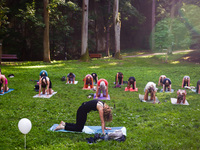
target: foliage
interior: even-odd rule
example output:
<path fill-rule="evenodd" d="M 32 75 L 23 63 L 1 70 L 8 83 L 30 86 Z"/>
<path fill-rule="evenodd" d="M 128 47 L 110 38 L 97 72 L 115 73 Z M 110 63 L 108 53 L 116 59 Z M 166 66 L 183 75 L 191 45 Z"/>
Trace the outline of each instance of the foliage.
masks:
<path fill-rule="evenodd" d="M 4 37 L 4 35 L 7 30 L 7 25 L 9 24 L 8 19 L 7 13 L 9 12 L 9 8 L 5 6 L 5 4 L 4 0 L 1 0 L 0 3 L 0 40 L 3 35 Z"/>
<path fill-rule="evenodd" d="M 176 19 L 172 19 L 169 18 L 162 20 L 156 24 L 155 31 L 155 48 L 158 50 L 166 49 L 170 46 L 173 46 L 174 49 L 187 49 L 190 47 L 191 41 L 190 33 L 188 29 L 186 28 L 185 24 L 180 21 Z M 171 24 L 172 26 L 172 31 L 169 30 L 170 26 Z"/>
<path fill-rule="evenodd" d="M 199 73 L 200 69 L 199 64 L 181 63 L 172 63 L 176 60 L 172 60 L 169 64 L 164 63 L 156 56 L 144 58 L 143 57 L 133 58 L 124 58 L 123 60 L 109 59 L 95 59 L 90 62 L 70 61 L 54 61 L 50 64 L 39 62 L 18 62 L 11 64 L 1 66 L 2 74 L 8 75 L 12 73 L 16 76 L 13 78 L 8 78 L 8 84 L 10 88 L 14 88 L 15 90 L 1 97 L 0 102 L 0 132 L 1 136 L 0 143 L 0 149 L 24 149 L 24 135 L 21 134 L 17 126 L 20 119 L 27 118 L 32 122 L 32 130 L 27 134 L 26 139 L 27 149 L 47 150 L 74 149 L 165 149 L 200 149 L 200 140 L 199 138 L 200 130 L 199 115 L 200 117 L 199 104 L 199 95 L 188 90 L 186 98 L 190 105 L 188 106 L 176 105 L 172 105 L 170 101 L 170 97 L 176 97 L 176 92 L 172 93 L 161 93 L 157 92 L 156 95 L 162 104 L 155 104 L 141 103 L 138 98 L 138 94 L 144 94 L 143 90 L 147 82 L 150 81 L 157 83 L 160 75 L 164 74 L 172 80 L 172 89 L 178 90 L 181 86 L 182 79 L 185 74 L 189 75 L 191 79 L 191 86 L 196 86 L 196 83 L 199 79 Z M 109 92 L 111 100 L 106 102 L 109 106 L 113 107 L 113 121 L 105 125 L 110 127 L 121 126 L 127 127 L 127 138 L 125 142 L 121 143 L 114 141 L 99 141 L 94 144 L 88 144 L 85 139 L 94 135 L 74 133 L 61 133 L 47 131 L 53 124 L 58 123 L 62 120 L 69 122 L 76 122 L 76 111 L 82 102 L 88 101 L 87 95 L 94 92 L 82 90 L 83 84 L 83 79 L 85 75 L 93 72 L 97 72 L 99 78 L 104 78 L 108 80 L 109 84 Z M 43 69 L 47 71 L 52 82 L 53 88 L 58 93 L 49 99 L 32 98 L 37 94 L 33 89 L 36 82 L 30 80 L 37 80 L 39 77 L 39 72 Z M 122 85 L 122 88 L 113 88 L 115 76 L 120 70 L 124 75 L 124 81 L 127 81 L 130 76 L 134 76 L 137 82 L 138 92 L 125 92 L 124 89 L 126 85 Z M 61 81 L 61 76 L 65 76 L 70 72 L 75 73 L 77 82 L 79 81 L 77 85 L 67 85 Z M 100 126 L 100 120 L 97 112 L 89 112 L 86 125 Z M 182 55 L 177 54 L 176 59 Z"/>

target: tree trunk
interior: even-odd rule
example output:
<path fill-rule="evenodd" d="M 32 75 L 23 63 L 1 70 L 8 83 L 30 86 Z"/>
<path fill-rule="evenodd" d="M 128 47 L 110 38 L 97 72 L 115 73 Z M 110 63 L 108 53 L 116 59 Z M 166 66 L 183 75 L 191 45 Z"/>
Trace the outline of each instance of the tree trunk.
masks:
<path fill-rule="evenodd" d="M 106 30 L 106 56 L 110 56 L 109 48 L 110 44 L 110 25 L 109 27 L 110 23 L 110 19 L 109 18 L 107 23 Z M 109 0 L 108 1 L 108 14 L 110 14 L 111 1 Z"/>
<path fill-rule="evenodd" d="M 44 3 L 44 21 L 45 25 L 44 34 L 43 40 L 44 56 L 43 61 L 46 62 L 50 62 L 50 52 L 49 37 L 49 10 L 48 8 L 49 0 L 45 0 L 43 1 Z"/>
<path fill-rule="evenodd" d="M 120 25 L 121 27 L 120 15 L 118 11 L 119 9 L 119 0 L 114 0 L 113 13 L 114 17 L 113 15 L 114 21 L 114 35 L 115 41 L 114 39 L 115 43 L 115 48 L 114 46 L 115 50 L 115 57 L 116 59 L 120 59 L 121 58 L 120 51 Z"/>
<path fill-rule="evenodd" d="M 153 51 L 155 48 L 155 0 L 152 0 L 152 37 L 151 50 Z"/>
<path fill-rule="evenodd" d="M 175 15 L 175 11 L 176 5 L 175 4 L 175 0 L 172 0 L 171 5 L 171 10 L 170 15 L 171 19 L 169 29 L 169 35 L 173 34 L 172 33 L 173 20 Z M 168 48 L 168 52 L 166 53 L 171 54 L 172 54 L 172 47 L 173 43 L 170 43 L 169 47 Z"/>
<path fill-rule="evenodd" d="M 87 52 L 88 50 L 88 14 L 89 0 L 83 0 L 82 13 L 82 37 L 81 41 L 82 39 L 81 48 L 81 60 L 84 61 L 88 61 L 89 59 L 89 53 Z"/>
<path fill-rule="evenodd" d="M 1 66 L 2 58 L 1 60 L 2 54 L 2 46 L 3 40 L 0 40 L 0 64 Z"/>

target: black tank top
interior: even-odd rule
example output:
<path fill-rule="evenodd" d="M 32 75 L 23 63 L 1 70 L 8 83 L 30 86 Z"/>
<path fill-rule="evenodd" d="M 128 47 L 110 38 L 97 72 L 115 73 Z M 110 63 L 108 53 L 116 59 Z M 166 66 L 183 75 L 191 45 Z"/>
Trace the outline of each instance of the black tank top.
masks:
<path fill-rule="evenodd" d="M 99 100 L 92 100 L 87 102 L 82 103 L 82 106 L 85 112 L 87 112 L 87 113 L 93 110 L 93 111 L 97 111 L 97 103 L 99 103 L 103 105 L 105 104 L 101 101 Z"/>

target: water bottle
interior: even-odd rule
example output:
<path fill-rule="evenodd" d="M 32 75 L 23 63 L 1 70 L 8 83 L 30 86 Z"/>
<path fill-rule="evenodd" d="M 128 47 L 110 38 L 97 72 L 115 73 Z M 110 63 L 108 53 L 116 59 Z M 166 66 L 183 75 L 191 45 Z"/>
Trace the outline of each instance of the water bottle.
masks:
<path fill-rule="evenodd" d="M 106 133 L 104 137 L 104 140 L 107 141 L 108 139 L 108 133 Z"/>

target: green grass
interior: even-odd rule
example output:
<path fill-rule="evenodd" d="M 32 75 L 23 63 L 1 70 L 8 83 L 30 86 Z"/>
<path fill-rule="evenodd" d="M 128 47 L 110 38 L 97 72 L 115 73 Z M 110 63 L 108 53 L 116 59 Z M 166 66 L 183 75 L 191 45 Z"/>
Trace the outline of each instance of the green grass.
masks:
<path fill-rule="evenodd" d="M 0 96 L 0 149 L 24 149 L 24 136 L 18 129 L 18 123 L 21 118 L 27 118 L 31 120 L 32 124 L 32 129 L 27 135 L 27 149 L 65 149 L 117 149 L 121 150 L 128 149 L 150 149 L 154 150 L 161 149 L 200 149 L 200 106 L 199 95 L 188 90 L 187 99 L 190 105 L 186 106 L 172 105 L 170 101 L 170 97 L 176 97 L 176 92 L 172 93 L 158 93 L 156 94 L 162 104 L 155 104 L 141 103 L 137 95 L 144 94 L 143 89 L 148 81 L 154 81 L 157 85 L 160 74 L 164 74 L 172 80 L 172 88 L 176 90 L 180 88 L 183 76 L 188 74 L 191 78 L 191 85 L 196 87 L 196 83 L 199 79 L 200 65 L 188 63 L 183 63 L 176 61 L 182 54 L 169 56 L 169 63 L 163 63 L 161 56 L 130 58 L 126 58 L 122 60 L 108 59 L 94 59 L 90 62 L 68 61 L 55 61 L 50 64 L 39 62 L 23 62 L 6 65 L 1 66 L 2 74 L 14 74 L 15 78 L 8 78 L 8 84 L 10 88 L 16 89 L 10 93 Z M 90 100 L 86 96 L 93 91 L 82 90 L 83 84 L 82 80 L 85 75 L 93 72 L 97 72 L 99 78 L 104 78 L 108 80 L 109 84 L 109 93 L 111 97 L 111 101 L 106 101 L 112 107 L 117 106 L 113 111 L 113 122 L 105 124 L 110 127 L 119 126 L 125 126 L 127 129 L 127 138 L 125 142 L 120 143 L 116 141 L 101 141 L 91 145 L 87 144 L 85 138 L 91 137 L 91 135 L 76 133 L 59 133 L 47 131 L 52 125 L 61 121 L 75 122 L 76 111 L 82 102 Z M 30 80 L 37 80 L 39 77 L 39 71 L 46 69 L 53 84 L 53 89 L 59 93 L 48 99 L 32 98 L 36 93 L 33 88 L 36 83 Z M 138 92 L 124 92 L 125 85 L 120 88 L 112 88 L 115 76 L 118 71 L 125 73 L 123 79 L 127 81 L 130 76 L 134 76 L 137 82 Z M 67 85 L 61 81 L 61 76 L 65 76 L 70 72 L 76 73 L 76 79 L 80 82 L 76 85 Z M 86 125 L 100 125 L 100 120 L 97 112 L 90 112 L 87 120 Z"/>

